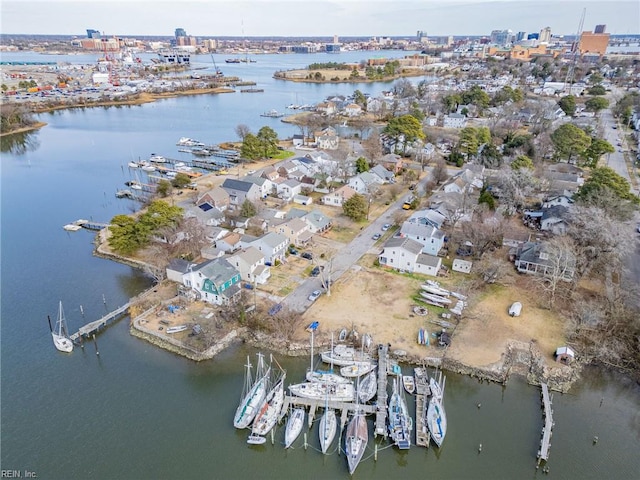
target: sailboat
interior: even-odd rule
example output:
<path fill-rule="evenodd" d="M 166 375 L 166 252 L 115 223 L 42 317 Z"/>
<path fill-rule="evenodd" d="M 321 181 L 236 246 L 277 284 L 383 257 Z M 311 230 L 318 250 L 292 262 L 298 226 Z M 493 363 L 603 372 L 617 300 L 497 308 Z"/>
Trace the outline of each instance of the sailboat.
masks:
<path fill-rule="evenodd" d="M 248 443 L 264 443 L 265 440 L 263 436 L 267 434 L 275 425 L 278 419 L 284 403 L 284 383 L 286 376 L 286 372 L 282 369 L 282 373 L 276 382 L 274 386 L 268 393 L 254 420 L 252 428 L 252 433 L 248 440 Z"/>
<path fill-rule="evenodd" d="M 334 409 L 328 407 L 328 397 L 325 398 L 325 411 L 321 418 L 319 426 L 319 436 L 322 453 L 326 454 L 328 448 L 333 442 L 337 429 L 337 418 Z"/>
<path fill-rule="evenodd" d="M 389 433 L 391 438 L 399 449 L 410 449 L 410 433 L 412 429 L 412 420 L 409 414 L 407 406 L 400 383 L 400 375 L 393 382 L 393 392 L 389 401 Z"/>
<path fill-rule="evenodd" d="M 314 370 L 313 362 L 314 354 L 314 334 L 315 328 L 311 330 L 311 352 L 310 367 L 306 375 L 307 382 L 316 382 L 336 384 L 351 384 L 352 381 L 344 377 L 333 372 L 333 363 L 329 370 Z M 333 333 L 331 339 L 332 351 L 333 349 Z"/>
<path fill-rule="evenodd" d="M 57 349 L 62 352 L 71 352 L 73 349 L 73 344 L 68 335 L 62 303 L 60 300 L 59 307 L 58 317 L 54 328 L 51 327 L 51 322 L 49 317 L 49 324 L 54 344 Z"/>
<path fill-rule="evenodd" d="M 431 398 L 427 410 L 427 424 L 432 438 L 438 447 L 440 447 L 446 434 L 447 424 L 447 420 L 443 402 L 444 388 L 446 379 L 440 371 L 437 379 L 431 376 L 430 381 Z"/>
<path fill-rule="evenodd" d="M 377 374 L 375 370 L 371 370 L 361 381 L 358 391 L 358 398 L 360 402 L 365 403 L 372 399 L 376 395 L 377 391 Z"/>
<path fill-rule="evenodd" d="M 288 420 L 285 431 L 285 448 L 289 448 L 299 435 L 301 432 L 303 426 L 305 414 L 305 410 L 302 408 L 295 408 L 291 413 Z"/>
<path fill-rule="evenodd" d="M 250 425 L 265 397 L 267 392 L 267 386 L 270 369 L 264 372 L 264 366 L 263 355 L 258 352 L 258 365 L 256 369 L 256 380 L 252 385 L 251 368 L 251 364 L 247 356 L 245 380 L 245 386 L 243 390 L 243 396 L 234 416 L 234 427 L 241 429 L 246 428 Z"/>
<path fill-rule="evenodd" d="M 354 472 L 362 458 L 368 442 L 368 427 L 366 419 L 363 413 L 357 410 L 347 426 L 345 446 L 345 451 L 347 458 L 350 475 Z"/>

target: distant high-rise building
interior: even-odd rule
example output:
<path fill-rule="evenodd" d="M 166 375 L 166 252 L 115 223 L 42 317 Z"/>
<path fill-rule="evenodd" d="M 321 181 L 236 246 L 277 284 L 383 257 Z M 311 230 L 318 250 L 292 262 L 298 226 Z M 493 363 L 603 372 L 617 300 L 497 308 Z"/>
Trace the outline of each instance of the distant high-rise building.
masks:
<path fill-rule="evenodd" d="M 513 43 L 514 36 L 512 30 L 495 30 L 491 32 L 490 40 L 492 44 L 503 46 L 509 44 Z"/>
<path fill-rule="evenodd" d="M 537 33 L 532 33 L 527 35 L 527 40 L 535 40 L 539 39 L 539 34 Z"/>
<path fill-rule="evenodd" d="M 87 34 L 87 38 L 95 39 L 99 39 L 101 36 L 99 31 L 92 29 L 88 29 L 86 30 Z"/>
<path fill-rule="evenodd" d="M 516 41 L 519 42 L 525 40 L 527 36 L 527 33 L 523 31 L 521 31 L 517 33 L 516 37 Z"/>
<path fill-rule="evenodd" d="M 604 24 L 599 24 L 601 25 L 596 25 L 594 31 L 595 34 L 604 34 L 606 29 L 606 25 Z"/>
<path fill-rule="evenodd" d="M 551 29 L 550 27 L 546 27 L 541 30 L 538 38 L 540 43 L 549 43 L 551 40 Z"/>
<path fill-rule="evenodd" d="M 186 37 L 187 35 L 185 29 L 181 28 L 176 28 L 175 31 L 175 36 L 176 38 L 181 37 Z"/>
<path fill-rule="evenodd" d="M 610 35 L 607 33 L 593 33 L 588 31 L 586 32 L 582 32 L 580 36 L 579 47 L 579 51 L 581 55 L 586 54 L 597 54 L 601 56 L 605 54 L 608 44 Z"/>

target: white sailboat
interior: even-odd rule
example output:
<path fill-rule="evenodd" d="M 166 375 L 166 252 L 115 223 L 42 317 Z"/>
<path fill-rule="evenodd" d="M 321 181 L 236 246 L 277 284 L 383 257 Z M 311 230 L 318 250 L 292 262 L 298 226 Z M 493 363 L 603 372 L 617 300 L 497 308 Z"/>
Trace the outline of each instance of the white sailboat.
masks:
<path fill-rule="evenodd" d="M 431 398 L 427 410 L 427 424 L 432 438 L 438 447 L 440 447 L 446 434 L 447 424 L 447 420 L 443 402 L 444 389 L 446 378 L 439 372 L 437 381 L 434 377 L 430 377 L 430 381 Z"/>
<path fill-rule="evenodd" d="M 368 442 L 368 427 L 366 419 L 362 412 L 356 411 L 347 427 L 345 445 L 345 451 L 347 458 L 350 475 L 354 472 L 362 458 Z"/>
<path fill-rule="evenodd" d="M 333 441 L 337 430 L 337 418 L 334 409 L 328 407 L 328 396 L 325 400 L 325 410 L 320 420 L 319 429 L 319 436 L 322 453 L 325 454 Z"/>
<path fill-rule="evenodd" d="M 58 317 L 54 328 L 51 328 L 51 323 L 49 318 L 49 324 L 54 344 L 58 351 L 69 353 L 73 350 L 73 344 L 70 338 L 69 339 L 62 303 L 60 300 L 59 307 Z"/>
<path fill-rule="evenodd" d="M 270 369 L 264 372 L 264 366 L 263 355 L 258 353 L 258 365 L 256 371 L 256 380 L 252 385 L 251 380 L 251 364 L 247 356 L 247 370 L 245 376 L 245 386 L 243 392 L 243 396 L 234 416 L 234 427 L 241 429 L 246 428 L 250 425 L 258 411 L 259 406 L 262 404 L 267 392 L 267 386 Z"/>
<path fill-rule="evenodd" d="M 343 384 L 351 384 L 352 381 L 338 374 L 334 373 L 332 363 L 329 370 L 315 370 L 313 365 L 314 349 L 314 330 L 311 330 L 311 361 L 309 370 L 307 372 L 306 377 L 307 381 L 312 382 Z M 332 332 L 331 341 L 331 347 L 333 351 L 333 334 Z"/>
<path fill-rule="evenodd" d="M 334 364 L 340 366 L 349 366 L 359 362 L 371 362 L 372 360 L 371 356 L 367 353 L 361 352 L 353 347 L 340 344 L 333 347 L 331 351 L 322 352 L 321 357 L 324 362 Z"/>
<path fill-rule="evenodd" d="M 371 370 L 360 382 L 358 393 L 358 398 L 360 402 L 365 403 L 369 401 L 376 395 L 377 391 L 377 375 L 375 370 Z"/>
<path fill-rule="evenodd" d="M 305 383 L 294 384 L 289 386 L 290 393 L 298 397 L 314 399 L 323 399 L 328 396 L 329 401 L 335 401 L 350 402 L 354 400 L 355 396 L 355 390 L 353 384 L 339 384 L 319 382 L 303 382 Z"/>
<path fill-rule="evenodd" d="M 274 386 L 268 393 L 254 420 L 252 428 L 252 433 L 250 440 L 256 436 L 265 435 L 274 427 L 280 415 L 284 402 L 284 383 L 286 376 L 286 372 L 282 369 L 282 373 L 276 382 Z"/>
<path fill-rule="evenodd" d="M 371 362 L 357 362 L 352 365 L 346 366 L 340 368 L 340 374 L 345 377 L 353 378 L 362 376 L 370 372 L 376 368 L 376 364 Z"/>
<path fill-rule="evenodd" d="M 295 408 L 291 413 L 287 422 L 285 433 L 285 448 L 289 448 L 300 434 L 303 426 L 305 414 L 305 410 L 302 408 Z"/>
<path fill-rule="evenodd" d="M 393 382 L 393 392 L 389 401 L 389 433 L 391 438 L 399 449 L 410 449 L 410 436 L 412 428 L 412 420 L 409 414 L 406 402 L 400 382 L 400 375 Z"/>

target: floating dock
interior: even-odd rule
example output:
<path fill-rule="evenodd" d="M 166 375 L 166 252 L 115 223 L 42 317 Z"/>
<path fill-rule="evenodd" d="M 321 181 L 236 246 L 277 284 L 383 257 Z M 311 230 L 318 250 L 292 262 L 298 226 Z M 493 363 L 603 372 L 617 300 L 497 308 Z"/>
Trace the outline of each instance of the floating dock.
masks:
<path fill-rule="evenodd" d="M 549 394 L 547 383 L 541 383 L 541 391 L 543 406 L 543 412 L 545 423 L 542 433 L 542 437 L 539 452 L 538 450 L 537 463 L 539 465 L 543 461 L 547 462 L 551 445 L 550 441 L 554 424 L 552 416 L 553 412 L 552 407 L 552 399 Z"/>
<path fill-rule="evenodd" d="M 105 327 L 112 323 L 127 311 L 131 304 L 131 302 L 130 302 L 107 314 L 98 320 L 88 323 L 83 326 L 75 333 L 70 336 L 70 338 L 74 343 L 82 337 L 85 338 L 99 331 L 100 329 Z"/>
<path fill-rule="evenodd" d="M 428 402 L 428 396 L 430 395 L 429 380 L 427 372 L 425 368 L 418 367 L 414 369 L 414 374 L 416 385 L 416 420 L 415 424 L 416 438 L 416 446 L 423 446 L 428 448 L 430 440 L 430 435 L 427 424 L 426 414 L 426 410 Z"/>
<path fill-rule="evenodd" d="M 387 420 L 387 408 L 388 403 L 387 398 L 387 389 L 388 349 L 387 345 L 380 344 L 378 347 L 378 380 L 376 417 L 375 424 L 374 436 L 382 435 L 386 438 L 388 434 L 386 426 Z"/>

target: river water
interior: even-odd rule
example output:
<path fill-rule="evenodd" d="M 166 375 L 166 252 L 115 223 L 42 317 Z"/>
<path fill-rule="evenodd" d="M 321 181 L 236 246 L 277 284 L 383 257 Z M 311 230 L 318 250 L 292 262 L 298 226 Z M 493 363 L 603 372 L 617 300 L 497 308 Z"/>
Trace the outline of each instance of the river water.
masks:
<path fill-rule="evenodd" d="M 337 55 L 259 55 L 254 64 L 225 64 L 222 56 L 215 61 L 225 73 L 256 81 L 265 93 L 212 95 L 169 99 L 141 106 L 63 111 L 39 116 L 49 125 L 37 132 L 2 139 L 1 185 L 1 458 L 2 469 L 36 472 L 40 479 L 141 479 L 348 478 L 345 456 L 319 454 L 316 424 L 309 433 L 309 450 L 303 450 L 301 437 L 292 450 L 283 449 L 283 427 L 277 429 L 274 445 L 248 447 L 245 432 L 235 431 L 231 421 L 242 389 L 244 359 L 256 351 L 237 345 L 212 360 L 196 364 L 129 336 L 126 317 L 98 337 L 96 345 L 90 343 L 68 355 L 56 352 L 52 344 L 46 317 L 56 315 L 58 301 L 62 299 L 71 331 L 126 302 L 128 298 L 148 287 L 151 281 L 135 269 L 92 256 L 93 233 L 67 233 L 61 226 L 81 217 L 106 222 L 115 214 L 132 212 L 136 204 L 113 196 L 131 176 L 125 164 L 133 158 L 145 158 L 152 152 L 181 159 L 175 143 L 182 135 L 213 143 L 235 139 L 234 127 L 242 122 L 255 130 L 270 124 L 282 139 L 299 131 L 275 119 L 261 118 L 258 114 L 273 109 L 282 111 L 290 103 L 316 103 L 333 94 L 349 94 L 356 88 L 373 94 L 391 86 L 378 84 L 340 85 L 293 84 L 271 79 L 273 71 L 326 61 L 357 61 L 370 54 L 360 52 Z M 448 435 L 441 450 L 416 448 L 401 453 L 379 440 L 378 462 L 372 459 L 374 440 L 354 476 L 358 478 L 390 478 L 427 476 L 433 478 L 532 478 L 545 475 L 534 467 L 542 423 L 539 390 L 514 377 L 505 388 L 449 373 L 445 398 L 449 421 Z M 569 394 L 554 396 L 554 427 L 549 478 L 639 478 L 640 466 L 640 387 L 621 376 L 592 369 Z M 301 380 L 308 361 L 278 357 L 292 383 Z M 59 57 L 23 53 L 1 59 L 94 61 L 80 56 Z M 202 67 L 212 68 L 209 55 L 197 58 Z"/>

